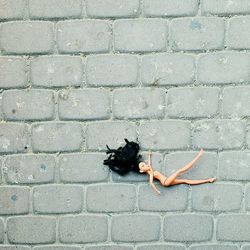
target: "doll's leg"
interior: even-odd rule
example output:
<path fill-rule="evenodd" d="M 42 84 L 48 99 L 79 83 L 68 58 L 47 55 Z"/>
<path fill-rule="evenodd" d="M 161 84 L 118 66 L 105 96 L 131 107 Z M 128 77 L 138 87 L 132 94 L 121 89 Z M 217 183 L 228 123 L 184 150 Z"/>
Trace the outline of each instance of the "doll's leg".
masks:
<path fill-rule="evenodd" d="M 168 177 L 164 176 L 160 173 L 156 171 L 155 172 L 154 177 L 160 181 L 162 185 L 167 186 L 171 185 L 171 184 L 177 177 L 185 172 L 193 166 L 200 158 L 203 154 L 204 153 L 203 149 L 201 149 L 197 156 L 189 163 L 185 166 Z"/>
<path fill-rule="evenodd" d="M 185 184 L 196 185 L 206 183 L 211 183 L 215 181 L 217 179 L 215 178 L 210 178 L 208 179 L 200 180 L 196 180 L 180 179 L 175 179 L 170 185 L 170 186 L 172 185 Z"/>

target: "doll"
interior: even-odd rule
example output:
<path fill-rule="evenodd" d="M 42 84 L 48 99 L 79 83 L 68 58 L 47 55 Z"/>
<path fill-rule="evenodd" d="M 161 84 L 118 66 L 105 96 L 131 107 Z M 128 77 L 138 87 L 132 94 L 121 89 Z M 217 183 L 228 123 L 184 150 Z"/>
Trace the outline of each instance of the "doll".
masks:
<path fill-rule="evenodd" d="M 179 184 L 186 184 L 195 185 L 205 183 L 210 183 L 214 182 L 217 178 L 210 178 L 202 180 L 198 180 L 178 179 L 176 178 L 185 172 L 193 166 L 200 158 L 203 154 L 205 152 L 201 149 L 197 156 L 189 163 L 185 166 L 179 170 L 167 177 L 158 171 L 154 171 L 152 167 L 151 160 L 151 151 L 148 154 L 147 164 L 141 161 L 141 155 L 138 155 L 139 149 L 139 144 L 135 142 L 131 141 L 131 142 L 125 139 L 126 145 L 117 149 L 110 149 L 107 144 L 107 149 L 108 149 L 106 153 L 109 154 L 108 159 L 104 160 L 104 165 L 107 165 L 112 170 L 116 172 L 121 175 L 124 175 L 131 171 L 139 173 L 147 173 L 149 176 L 149 182 L 152 188 L 160 195 L 160 192 L 153 183 L 153 179 L 157 179 L 162 185 L 166 187 Z"/>

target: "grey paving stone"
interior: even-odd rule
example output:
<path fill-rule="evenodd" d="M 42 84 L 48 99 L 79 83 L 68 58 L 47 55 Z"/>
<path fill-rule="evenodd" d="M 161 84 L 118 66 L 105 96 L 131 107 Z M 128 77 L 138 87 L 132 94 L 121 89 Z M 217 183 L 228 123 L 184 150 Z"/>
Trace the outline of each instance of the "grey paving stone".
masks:
<path fill-rule="evenodd" d="M 103 242 L 107 240 L 108 230 L 108 221 L 107 216 L 103 215 L 96 216 L 90 215 L 80 215 L 78 216 L 69 216 L 61 218 L 59 222 L 59 238 L 61 242 L 66 243 L 77 243 L 98 242 Z M 68 228 L 71 228 L 71 233 L 68 232 Z"/>
<path fill-rule="evenodd" d="M 6 90 L 3 94 L 3 99 L 2 103 L 3 115 L 6 120 L 49 120 L 53 118 L 54 114 L 54 95 L 52 91 L 44 90 Z"/>
<path fill-rule="evenodd" d="M 166 120 L 164 121 L 152 121 L 142 122 L 139 128 L 139 138 L 140 144 L 142 149 L 153 149 L 158 150 L 163 149 L 161 150 L 168 149 L 183 149 L 187 148 L 190 144 L 190 121 L 172 120 Z"/>
<path fill-rule="evenodd" d="M 31 60 L 31 79 L 32 85 L 36 86 L 45 87 L 58 87 L 77 86 L 81 86 L 83 83 L 83 71 L 82 58 L 75 56 L 41 56 L 43 57 L 38 57 Z"/>
<path fill-rule="evenodd" d="M 118 55 L 111 55 L 105 54 L 107 55 L 92 55 L 87 57 L 86 68 L 86 81 L 88 85 L 95 86 L 119 86 L 136 85 L 138 78 L 138 70 L 139 66 L 138 64 L 138 60 L 137 56 L 120 54 Z"/>
<path fill-rule="evenodd" d="M 250 228 L 250 216 L 245 214 L 228 214 L 224 215 L 220 215 L 217 220 L 217 228 L 216 237 L 218 241 L 233 241 L 231 242 L 238 241 L 250 241 L 250 236 L 248 232 L 249 232 Z"/>
<path fill-rule="evenodd" d="M 160 217 L 157 215 L 143 215 L 140 214 L 136 215 L 118 215 L 112 217 L 111 228 L 111 237 L 113 241 L 118 242 L 135 242 L 154 241 L 158 240 L 160 236 Z"/>
<path fill-rule="evenodd" d="M 52 53 L 54 45 L 54 40 L 53 36 L 54 32 L 53 23 L 51 22 L 26 21 L 25 21 L 21 22 L 8 22 L 1 25 L 1 39 L 0 39 L 2 50 L 7 54 L 31 54 Z"/>
<path fill-rule="evenodd" d="M 244 152 L 238 151 L 232 151 L 228 152 L 221 152 L 219 155 L 219 178 L 223 180 L 242 181 L 246 181 L 250 180 L 250 167 L 249 169 L 250 161 L 250 152 L 248 151 L 242 151 Z"/>
<path fill-rule="evenodd" d="M 80 0 L 43 0 L 42 2 L 38 0 L 30 0 L 29 3 L 29 13 L 31 18 L 34 19 L 39 19 L 39 18 L 43 19 L 50 18 L 79 18 L 81 14 L 82 5 Z"/>
<path fill-rule="evenodd" d="M 238 87 L 228 87 L 223 90 L 223 96 L 222 98 L 223 102 L 222 106 L 223 112 L 223 116 L 226 117 L 232 118 L 243 117 L 249 117 L 250 115 L 249 107 L 250 103 L 249 97 L 250 93 L 250 88 L 242 86 Z"/>
<path fill-rule="evenodd" d="M 226 43 L 229 48 L 234 49 L 249 49 L 250 47 L 250 39 L 248 35 L 247 37 L 247 32 L 250 28 L 250 19 L 247 15 L 246 17 L 233 17 L 229 19 L 229 25 L 227 33 L 227 41 Z"/>
<path fill-rule="evenodd" d="M 106 122 L 101 122 L 89 123 L 87 127 L 87 133 L 86 131 L 87 141 L 87 148 L 90 150 L 107 150 L 106 145 L 107 143 L 110 148 L 117 148 L 117 147 L 125 144 L 124 139 L 125 138 L 126 138 L 131 141 L 131 140 L 135 141 L 136 139 L 136 128 L 135 123 L 131 122 L 123 121 L 125 122 L 117 121 L 104 121 Z"/>
<path fill-rule="evenodd" d="M 189 242 L 197 241 L 199 242 L 204 241 L 208 241 L 212 238 L 213 224 L 213 219 L 211 215 L 186 214 L 180 215 L 166 215 L 164 219 L 164 237 L 165 241 L 172 241 Z"/>
<path fill-rule="evenodd" d="M 32 126 L 32 145 L 34 152 L 56 152 L 61 151 L 63 152 L 79 151 L 81 146 L 82 140 L 82 129 L 80 123 L 62 122 L 51 122 L 47 123 L 34 123 Z"/>
<path fill-rule="evenodd" d="M 119 245 L 100 245 L 96 246 L 86 246 L 86 250 L 133 250 L 133 246 Z"/>
<path fill-rule="evenodd" d="M 157 189 L 162 193 L 159 195 L 155 192 L 149 184 L 145 185 L 141 185 L 139 189 L 138 199 L 139 205 L 139 209 L 142 211 L 153 211 L 151 212 L 160 211 L 182 211 L 186 209 L 188 201 L 188 187 L 186 186 L 181 185 L 173 187 L 163 187 L 159 185 L 156 185 Z M 154 183 L 157 184 L 156 180 Z"/>
<path fill-rule="evenodd" d="M 22 246 L 14 245 L 15 246 L 11 245 L 13 246 L 9 245 L 2 245 L 1 247 L 0 245 L 0 250 L 30 250 L 31 248 L 26 246 Z"/>
<path fill-rule="evenodd" d="M 16 88 L 25 87 L 27 83 L 26 70 L 25 60 L 23 58 L 19 57 L 15 57 L 1 56 L 0 59 L 0 88 L 6 89 L 7 88 Z"/>
<path fill-rule="evenodd" d="M 0 219 L 0 242 L 3 243 L 4 239 L 4 233 L 5 235 L 4 227 L 4 223 L 2 219 Z"/>
<path fill-rule="evenodd" d="M 19 216 L 13 217 L 8 218 L 7 223 L 7 233 L 8 239 L 10 243 L 25 244 L 32 244 L 51 243 L 55 243 L 56 233 L 56 223 L 55 218 L 51 217 L 33 216 Z"/>
<path fill-rule="evenodd" d="M 54 181 L 54 170 L 56 165 L 54 156 L 47 155 L 43 154 L 35 155 L 29 154 L 27 155 L 17 155 L 7 156 L 4 165 L 3 171 L 6 181 L 10 184 L 22 184 L 43 183 L 48 183 Z"/>
<path fill-rule="evenodd" d="M 1 137 L 0 144 L 0 153 L 19 153 L 27 151 L 28 145 L 29 147 L 28 134 L 28 127 L 26 124 L 20 123 L 0 123 L 0 139 Z"/>
<path fill-rule="evenodd" d="M 100 0 L 87 0 L 86 3 L 86 11 L 88 16 L 99 18 L 111 17 L 115 18 L 124 17 L 133 17 L 138 15 L 139 13 L 140 0 L 108 0 L 104 1 Z"/>
<path fill-rule="evenodd" d="M 70 213 L 79 212 L 82 210 L 83 200 L 83 191 L 82 187 L 78 186 L 53 185 L 44 185 L 46 186 L 41 186 L 33 188 L 33 204 L 35 213 L 51 213 L 49 214 L 58 213 Z"/>
<path fill-rule="evenodd" d="M 249 54 L 234 52 L 218 52 L 216 53 L 202 54 L 198 56 L 197 73 L 197 79 L 199 83 L 206 84 L 221 84 L 240 83 L 249 82 L 250 79 L 249 74 L 249 69 L 250 65 Z"/>
<path fill-rule="evenodd" d="M 250 210 L 250 185 L 248 184 L 246 185 L 245 196 L 245 202 L 246 210 Z"/>
<path fill-rule="evenodd" d="M 240 210 L 243 197 L 243 191 L 241 185 L 237 184 L 230 184 L 214 183 L 213 185 L 205 184 L 198 186 L 192 186 L 192 206 L 194 210 L 199 211 L 235 211 Z"/>
<path fill-rule="evenodd" d="M 144 0 L 143 3 L 143 11 L 144 15 L 149 17 L 166 16 L 191 16 L 195 15 L 198 9 L 198 1 L 196 0 L 179 0 L 175 1 L 167 0 Z"/>
<path fill-rule="evenodd" d="M 149 245 L 145 245 L 139 246 L 135 249 L 138 250 L 185 250 L 186 248 L 185 246 L 177 244 L 173 245 L 174 244 L 156 244 L 158 245 L 154 244 L 155 245 L 151 244 L 149 244 L 151 245 L 147 244 Z"/>
<path fill-rule="evenodd" d="M 190 55 L 186 54 L 168 53 L 160 53 L 158 54 L 150 55 L 146 55 L 142 57 L 141 71 L 141 80 L 144 85 L 150 85 L 154 86 L 163 85 L 182 85 L 189 84 L 193 83 L 195 75 L 195 70 L 194 57 Z"/>
<path fill-rule="evenodd" d="M 30 189 L 27 187 L 17 187 L 5 186 L 1 186 L 0 189 L 0 214 L 3 215 L 25 214 L 29 213 L 29 204 L 30 198 L 29 200 L 30 193 Z"/>
<path fill-rule="evenodd" d="M 194 147 L 198 148 L 217 149 L 235 149 L 240 148 L 243 146 L 245 135 L 246 125 L 244 121 L 225 119 L 217 120 L 202 120 L 195 122 L 194 126 L 193 143 Z"/>
<path fill-rule="evenodd" d="M 172 49 L 178 51 L 184 50 L 187 51 L 208 50 L 219 49 L 223 49 L 224 43 L 224 21 L 222 18 L 212 17 L 206 18 L 208 17 L 200 17 L 196 18 L 185 18 L 173 19 L 170 24 L 170 41 Z"/>
<path fill-rule="evenodd" d="M 190 118 L 194 118 L 211 117 L 215 115 L 218 111 L 219 98 L 219 94 L 220 88 L 194 87 L 196 88 L 172 88 L 168 91 L 167 106 L 167 116 L 175 118 L 183 118 L 181 117 Z"/>
<path fill-rule="evenodd" d="M 10 0 L 6 1 L 4 0 L 0 0 L 0 20 L 18 20 L 23 18 L 24 14 L 26 1 L 24 0 Z"/>
<path fill-rule="evenodd" d="M 114 47 L 115 51 L 124 52 L 144 52 L 159 51 L 163 51 L 166 49 L 167 41 L 168 28 L 166 20 L 161 19 L 140 19 L 136 20 L 130 19 L 126 19 L 122 20 L 116 20 L 113 25 L 114 35 Z M 131 40 L 133 41 L 131 44 Z"/>
<path fill-rule="evenodd" d="M 83 249 L 79 246 L 64 246 L 60 245 L 56 246 L 57 245 L 52 245 L 50 246 L 36 246 L 35 245 L 34 250 L 80 250 Z"/>
<path fill-rule="evenodd" d="M 107 181 L 109 175 L 109 171 L 107 167 L 102 164 L 104 159 L 106 158 L 106 154 L 94 153 L 86 153 L 82 154 L 62 154 L 59 158 L 60 177 L 62 182 L 73 182 L 71 183 L 78 182 L 102 182 Z"/>
<path fill-rule="evenodd" d="M 73 21 L 72 20 L 68 21 L 64 21 L 58 22 L 57 27 L 57 44 L 59 52 L 63 53 L 86 52 L 90 53 L 92 52 L 96 53 L 107 52 L 110 46 L 110 36 L 111 34 L 109 24 L 107 21 L 99 20 L 77 20 Z"/>
<path fill-rule="evenodd" d="M 59 116 L 61 120 L 91 120 L 108 119 L 110 116 L 110 99 L 108 90 L 100 89 L 85 89 L 81 90 L 77 89 L 78 90 L 63 90 L 59 92 L 58 109 Z"/>
<path fill-rule="evenodd" d="M 136 200 L 136 188 L 134 185 L 126 184 L 99 184 L 97 185 L 92 185 L 87 187 L 86 196 L 86 204 L 88 212 L 103 212 L 101 213 L 110 212 L 127 212 L 131 211 L 131 212 L 135 210 Z"/>
<path fill-rule="evenodd" d="M 237 245 L 225 244 L 204 244 L 200 245 L 192 245 L 187 249 L 190 250 L 238 250 L 238 249 Z"/>
<path fill-rule="evenodd" d="M 201 9 L 203 14 L 207 14 L 207 15 L 211 14 L 220 15 L 242 14 L 248 14 L 250 11 L 250 4 L 248 0 L 233 0 L 229 2 L 226 0 L 202 0 L 201 3 Z"/>
<path fill-rule="evenodd" d="M 165 109 L 165 103 L 166 95 L 163 89 L 139 88 L 130 88 L 128 89 L 119 89 L 114 91 L 113 96 L 113 101 L 112 105 L 114 117 L 120 119 L 141 119 L 146 118 L 157 119 L 163 118 Z"/>

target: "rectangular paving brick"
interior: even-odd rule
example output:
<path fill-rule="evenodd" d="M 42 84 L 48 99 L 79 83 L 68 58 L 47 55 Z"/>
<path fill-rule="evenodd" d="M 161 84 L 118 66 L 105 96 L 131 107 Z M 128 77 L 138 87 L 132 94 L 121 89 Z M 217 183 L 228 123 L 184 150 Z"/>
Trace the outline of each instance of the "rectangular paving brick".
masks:
<path fill-rule="evenodd" d="M 11 90 L 7 91 L 7 89 L 3 94 L 3 99 L 2 103 L 3 115 L 6 120 L 49 120 L 53 118 L 54 114 L 54 94 L 52 91 L 44 90 Z"/>
<path fill-rule="evenodd" d="M 178 215 L 166 215 L 164 218 L 164 237 L 165 241 L 191 242 L 194 241 L 198 242 L 211 240 L 212 236 L 213 228 L 213 219 L 211 215 L 186 214 Z"/>
<path fill-rule="evenodd" d="M 106 145 L 107 143 L 110 148 L 116 148 L 116 147 L 124 144 L 124 138 L 135 141 L 136 139 L 136 128 L 135 123 L 131 122 L 123 121 L 125 122 L 117 121 L 108 121 L 106 122 L 101 122 L 89 123 L 87 126 L 86 137 L 87 135 L 87 148 L 90 150 L 106 150 Z M 98 141 L 97 139 L 98 136 Z"/>
<path fill-rule="evenodd" d="M 9 54 L 31 54 L 52 53 L 54 46 L 54 32 L 53 23 L 51 22 L 24 21 L 22 22 L 9 22 L 2 24 L 0 33 L 1 37 L 0 42 L 4 53 Z"/>
<path fill-rule="evenodd" d="M 217 220 L 217 226 L 216 239 L 219 241 L 250 241 L 250 236 L 248 232 L 249 232 L 250 228 L 250 216 L 245 214 L 227 214 L 225 215 L 220 215 Z"/>
<path fill-rule="evenodd" d="M 225 184 L 216 183 L 212 184 L 207 184 L 195 186 L 192 186 L 192 206 L 194 210 L 199 211 L 235 211 L 240 210 L 243 197 L 243 191 L 241 185 L 237 184 Z"/>
<path fill-rule="evenodd" d="M 5 235 L 4 227 L 4 223 L 2 219 L 0 219 L 0 242 L 3 243 L 4 239 L 4 233 Z"/>
<path fill-rule="evenodd" d="M 81 247 L 79 246 L 73 246 L 57 245 L 52 245 L 50 246 L 36 246 L 35 245 L 34 250 L 81 250 Z"/>
<path fill-rule="evenodd" d="M 87 57 L 86 66 L 86 81 L 88 85 L 93 86 L 125 86 L 129 85 L 129 86 L 137 84 L 139 72 L 138 71 L 139 66 L 137 57 L 132 55 L 109 55 L 93 55 Z"/>
<path fill-rule="evenodd" d="M 34 152 L 43 152 L 74 151 L 79 151 L 81 146 L 82 140 L 82 129 L 80 123 L 62 122 L 50 122 L 48 123 L 34 123 L 32 126 L 32 145 Z"/>
<path fill-rule="evenodd" d="M 81 4 L 81 0 L 43 0 L 42 2 L 38 0 L 30 0 L 29 3 L 29 13 L 31 18 L 33 19 L 37 19 L 42 18 L 40 19 L 53 18 L 79 18 L 81 14 L 82 5 Z"/>
<path fill-rule="evenodd" d="M 86 52 L 90 53 L 93 52 L 99 52 L 99 53 L 108 51 L 110 46 L 110 29 L 108 21 L 98 20 L 77 20 L 73 21 L 64 21 L 58 22 L 57 27 L 57 44 L 59 52 L 63 53 Z"/>
<path fill-rule="evenodd" d="M 46 216 L 42 217 L 43 216 L 18 216 L 16 217 L 12 217 L 8 218 L 7 223 L 7 233 L 8 239 L 10 243 L 25 244 L 32 244 L 51 243 L 55 243 L 56 233 L 56 223 L 55 218 Z"/>
<path fill-rule="evenodd" d="M 139 128 L 139 138 L 140 144 L 142 149 L 154 149 L 158 150 L 163 149 L 183 149 L 187 148 L 190 144 L 190 124 L 188 121 L 174 120 L 167 120 L 163 121 L 152 121 L 142 122 Z"/>
<path fill-rule="evenodd" d="M 22 184 L 43 183 L 48 183 L 54 181 L 54 172 L 56 163 L 55 162 L 55 157 L 53 156 L 42 154 L 28 154 L 24 155 L 15 155 L 7 156 L 4 165 L 3 171 L 5 178 L 6 182 L 10 184 Z"/>
<path fill-rule="evenodd" d="M 219 178 L 223 180 L 242 181 L 246 181 L 250 180 L 250 170 L 249 166 L 250 158 L 250 152 L 248 151 L 242 151 L 244 152 L 238 151 L 232 151 L 228 152 L 221 152 L 219 155 Z"/>
<path fill-rule="evenodd" d="M 159 51 L 163 51 L 166 49 L 167 41 L 168 26 L 166 21 L 162 19 L 140 19 L 136 20 L 130 19 L 126 19 L 122 20 L 116 20 L 113 25 L 114 35 L 114 47 L 115 51 L 124 52 L 144 52 Z"/>
<path fill-rule="evenodd" d="M 136 242 L 151 241 L 155 241 L 159 239 L 160 235 L 160 217 L 157 215 L 118 215 L 112 217 L 111 228 L 111 237 L 114 242 Z"/>
<path fill-rule="evenodd" d="M 247 17 L 233 17 L 229 19 L 228 24 L 229 25 L 227 33 L 227 39 L 226 43 L 229 48 L 234 49 L 249 49 L 250 47 L 250 40 L 249 36 L 246 35 L 250 27 L 250 20 L 249 16 L 245 16 Z"/>
<path fill-rule="evenodd" d="M 87 210 L 90 212 L 127 212 L 131 211 L 131 212 L 135 210 L 136 200 L 136 188 L 134 185 L 126 184 L 99 184 L 97 185 L 92 185 L 87 187 L 86 194 L 86 200 Z"/>
<path fill-rule="evenodd" d="M 66 182 L 74 183 L 89 182 L 100 182 L 107 181 L 109 175 L 109 171 L 108 167 L 103 165 L 103 161 L 106 157 L 106 154 L 96 153 L 86 153 L 82 154 L 62 154 L 59 158 L 60 177 L 61 181 Z"/>
<path fill-rule="evenodd" d="M 249 82 L 250 78 L 249 73 L 250 62 L 249 57 L 250 55 L 246 53 L 230 52 L 218 52 L 216 53 L 202 54 L 198 56 L 197 71 L 197 79 L 199 83 L 206 84 L 221 84 L 240 83 Z"/>
<path fill-rule="evenodd" d="M 224 21 L 222 18 L 214 17 L 208 17 L 210 18 L 202 17 L 197 18 L 185 18 L 173 19 L 170 25 L 170 41 L 172 50 L 181 51 L 183 50 L 188 51 L 207 50 L 222 49 L 224 44 Z"/>
<path fill-rule="evenodd" d="M 250 103 L 249 97 L 250 93 L 250 87 L 241 86 L 239 87 L 228 87 L 223 90 L 223 94 L 222 99 L 223 100 L 222 107 L 223 116 L 226 117 L 232 118 L 237 117 L 249 117 L 250 115 L 249 107 Z"/>
<path fill-rule="evenodd" d="M 29 204 L 30 198 L 29 200 L 30 193 L 30 189 L 27 187 L 17 187 L 5 186 L 1 186 L 0 189 L 0 215 L 6 215 L 23 214 L 27 214 L 29 211 Z"/>
<path fill-rule="evenodd" d="M 61 242 L 66 243 L 77 243 L 98 242 L 103 242 L 107 240 L 108 228 L 108 221 L 107 216 L 103 215 L 88 215 L 84 216 L 83 214 L 78 216 L 67 216 L 60 219 L 59 224 L 59 238 Z M 71 233 L 68 232 L 68 228 L 71 228 Z"/>
<path fill-rule="evenodd" d="M 202 120 L 195 122 L 194 126 L 193 143 L 194 147 L 198 148 L 217 149 L 235 149 L 243 147 L 245 135 L 246 125 L 244 121 L 224 119 L 219 120 Z"/>
<path fill-rule="evenodd" d="M 82 187 L 78 186 L 55 185 L 44 185 L 46 186 L 41 186 L 33 188 L 33 199 L 34 213 L 70 213 L 79 212 L 82 210 L 83 198 L 83 191 Z"/>
<path fill-rule="evenodd" d="M 161 243 L 163 244 L 154 244 L 138 246 L 136 249 L 137 250 L 152 250 L 150 249 L 159 250 L 185 250 L 186 248 L 185 246 L 178 244 L 167 244 Z"/>
<path fill-rule="evenodd" d="M 163 85 L 183 85 L 193 83 L 195 75 L 195 70 L 194 57 L 190 55 L 173 53 L 160 53 L 158 54 L 150 55 L 146 55 L 142 57 L 141 73 L 141 80 L 144 85 L 150 85 L 154 86 Z"/>
<path fill-rule="evenodd" d="M 143 11 L 144 15 L 149 17 L 166 16 L 194 16 L 198 9 L 198 1 L 196 0 L 178 0 L 174 1 L 168 0 L 144 0 L 143 3 Z"/>
<path fill-rule="evenodd" d="M 5 56 L 1 56 L 0 59 L 0 88 L 6 89 L 9 88 L 18 88 L 25 87 L 27 84 L 26 67 L 26 63 L 24 59 L 20 57 L 16 57 L 10 56 L 12 57 Z"/>
<path fill-rule="evenodd" d="M 106 1 L 98 0 L 87 0 L 86 3 L 86 9 L 87 15 L 93 17 L 98 18 L 111 17 L 115 18 L 124 17 L 134 17 L 138 15 L 139 13 L 140 0 L 104 0 Z"/>
<path fill-rule="evenodd" d="M 179 185 L 180 186 L 170 187 L 163 187 L 159 185 L 156 185 L 158 190 L 162 193 L 159 195 L 155 192 L 149 184 L 144 184 L 140 186 L 138 195 L 139 209 L 142 211 L 153 211 L 151 212 L 160 211 L 182 211 L 186 209 L 188 201 L 188 190 L 187 186 Z M 157 183 L 155 179 L 155 184 Z"/>
<path fill-rule="evenodd" d="M 214 116 L 218 112 L 219 100 L 219 94 L 220 88 L 194 87 L 196 88 L 172 88 L 168 90 L 167 107 L 167 116 L 175 118 L 195 118 L 210 117 Z"/>
<path fill-rule="evenodd" d="M 83 83 L 83 65 L 81 57 L 73 56 L 41 56 L 31 60 L 31 81 L 32 85 L 42 87 L 58 87 L 77 86 L 81 86 Z"/>
<path fill-rule="evenodd" d="M 59 116 L 61 120 L 95 120 L 108 119 L 110 116 L 110 102 L 109 91 L 102 89 L 86 89 L 82 90 L 76 89 L 78 90 L 63 90 L 59 92 L 58 109 Z"/>
<path fill-rule="evenodd" d="M 226 0 L 202 0 L 201 3 L 201 9 L 203 14 L 205 14 L 210 15 L 208 14 L 217 15 L 223 15 L 242 14 L 246 14 L 250 13 L 250 4 L 248 0 L 232 0 L 229 2 Z"/>
<path fill-rule="evenodd" d="M 29 145 L 28 136 L 29 136 L 28 127 L 26 124 L 20 123 L 0 123 L 0 139 L 1 137 L 0 144 L 0 153 L 19 153 L 27 151 L 27 149 Z"/>
<path fill-rule="evenodd" d="M 8 1 L 4 0 L 0 0 L 0 20 L 18 20 L 23 18 L 24 16 L 26 0 L 9 0 Z"/>
<path fill-rule="evenodd" d="M 114 117 L 120 119 L 141 119 L 146 118 L 157 119 L 163 118 L 165 111 L 164 109 L 166 96 L 165 91 L 162 89 L 138 88 L 130 88 L 128 89 L 119 89 L 114 91 L 113 96 L 113 100 L 112 104 L 113 112 Z M 128 96 L 130 97 L 128 100 Z"/>

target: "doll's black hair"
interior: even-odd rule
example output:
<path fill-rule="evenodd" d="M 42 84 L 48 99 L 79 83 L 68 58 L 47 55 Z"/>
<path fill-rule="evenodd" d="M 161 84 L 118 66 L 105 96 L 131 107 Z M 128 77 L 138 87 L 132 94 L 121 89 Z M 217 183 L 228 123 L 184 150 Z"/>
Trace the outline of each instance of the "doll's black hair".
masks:
<path fill-rule="evenodd" d="M 138 143 L 131 141 L 131 142 L 126 139 L 124 139 L 126 143 L 126 145 L 117 149 L 110 149 L 106 144 L 107 148 L 108 149 L 106 153 L 110 155 L 109 156 L 108 159 L 104 160 L 103 164 L 109 166 L 110 169 L 116 172 L 121 175 L 124 175 L 131 171 L 138 172 L 139 174 L 139 165 L 141 157 L 142 156 L 138 154 L 140 148 Z"/>

